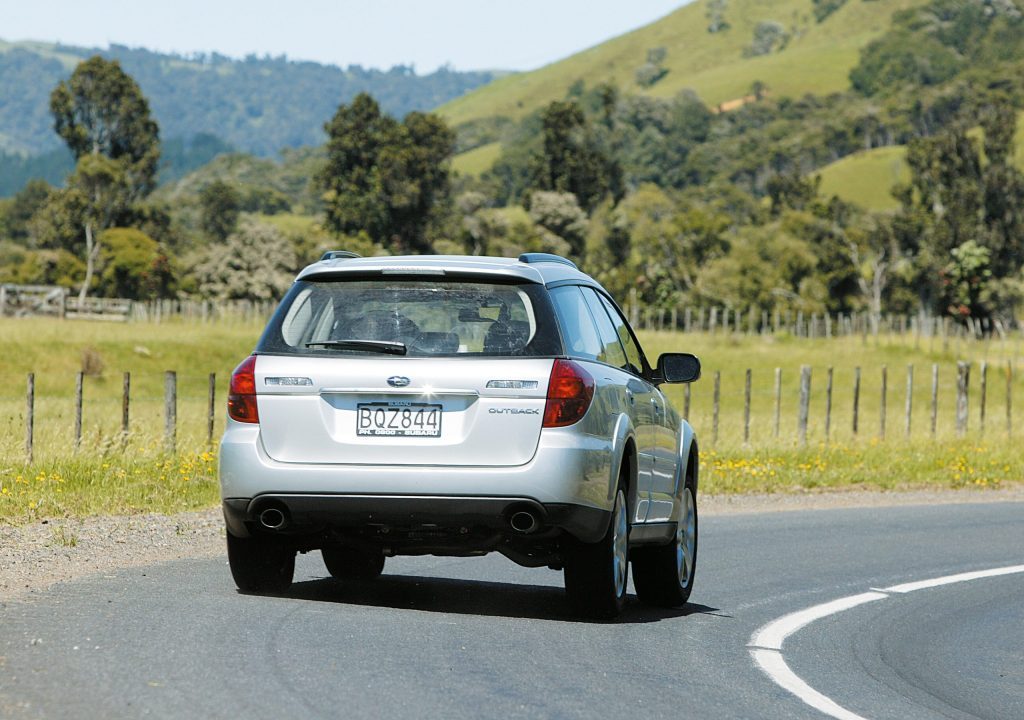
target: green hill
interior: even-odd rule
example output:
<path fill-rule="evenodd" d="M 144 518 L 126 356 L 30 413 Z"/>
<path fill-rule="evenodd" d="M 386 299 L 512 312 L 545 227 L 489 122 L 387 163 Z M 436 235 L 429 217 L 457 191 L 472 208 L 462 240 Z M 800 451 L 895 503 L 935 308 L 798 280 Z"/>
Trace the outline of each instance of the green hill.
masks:
<path fill-rule="evenodd" d="M 865 208 L 880 211 L 898 209 L 898 204 L 889 191 L 896 183 L 909 181 L 910 171 L 905 161 L 906 149 L 902 146 L 893 146 L 873 149 L 853 154 L 828 165 L 817 174 L 821 177 L 820 193 L 827 197 L 834 195 Z"/>
<path fill-rule="evenodd" d="M 880 211 L 895 210 L 899 205 L 889 192 L 895 183 L 909 181 L 910 173 L 905 161 L 906 150 L 902 145 L 872 149 L 845 157 L 824 167 L 816 174 L 821 177 L 820 193 L 825 196 L 836 196 L 870 210 Z M 1018 122 L 1015 140 L 1015 165 L 1024 171 L 1024 112 L 1018 116 Z"/>
<path fill-rule="evenodd" d="M 216 54 L 181 56 L 116 45 L 103 49 L 76 47 L 37 42 L 0 42 L 0 152 L 31 157 L 62 146 L 52 127 L 48 96 L 57 83 L 69 76 L 78 62 L 96 54 L 115 60 L 137 81 L 149 102 L 164 139 L 191 138 L 198 134 L 210 134 L 239 150 L 271 157 L 284 148 L 323 143 L 323 126 L 342 102 L 347 102 L 359 92 L 371 92 L 386 111 L 399 117 L 412 110 L 429 110 L 493 79 L 495 72 L 459 72 L 444 68 L 427 75 L 417 75 L 411 67 L 400 66 L 384 71 L 353 65 L 346 68 L 265 56 L 237 60 Z"/>
<path fill-rule="evenodd" d="M 493 142 L 475 148 L 466 152 L 458 154 L 453 160 L 453 169 L 461 174 L 477 176 L 492 167 L 499 157 L 501 152 L 501 143 Z"/>
<path fill-rule="evenodd" d="M 566 95 L 567 89 L 579 80 L 589 86 L 612 81 L 626 92 L 670 96 L 690 87 L 710 106 L 744 97 L 758 80 L 775 96 L 798 96 L 809 92 L 820 94 L 849 88 L 848 73 L 858 60 L 858 50 L 887 31 L 893 11 L 922 4 L 924 0 L 848 0 L 820 23 L 815 19 L 812 0 L 717 0 L 729 29 L 709 32 L 709 16 L 713 9 L 708 0 L 698 0 L 651 24 L 532 72 L 506 76 L 442 106 L 439 110 L 455 126 L 496 116 L 520 117 Z M 777 22 L 787 37 L 778 41 L 771 53 L 753 56 L 744 51 L 754 43 L 755 29 L 763 22 Z M 664 48 L 663 77 L 646 89 L 637 84 L 636 71 L 645 64 L 649 49 Z"/>

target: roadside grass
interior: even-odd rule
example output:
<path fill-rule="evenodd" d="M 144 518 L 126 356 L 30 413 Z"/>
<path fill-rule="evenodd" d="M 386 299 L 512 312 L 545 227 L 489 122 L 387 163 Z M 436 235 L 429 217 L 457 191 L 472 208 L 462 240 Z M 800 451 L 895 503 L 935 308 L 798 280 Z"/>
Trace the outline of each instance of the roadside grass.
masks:
<path fill-rule="evenodd" d="M 128 453 L 105 456 L 93 453 L 41 461 L 30 466 L 5 464 L 0 475 L 0 524 L 20 525 L 48 518 L 79 517 L 94 515 L 128 515 L 144 513 L 175 513 L 212 507 L 218 502 L 216 454 L 211 450 L 172 455 L 143 455 Z M 74 542 L 69 538 L 54 538 L 65 545 Z"/>
<path fill-rule="evenodd" d="M 706 493 L 814 492 L 819 490 L 996 487 L 1024 481 L 1024 458 L 1011 441 L 1024 432 L 1024 416 L 1013 417 L 1014 428 L 1007 432 L 1007 365 L 1013 366 L 1011 408 L 1024 408 L 1021 340 L 977 342 L 893 336 L 822 339 L 644 331 L 639 336 L 652 361 L 663 351 L 690 351 L 701 357 L 705 375 L 691 387 L 689 419 L 697 431 L 702 455 L 701 490 Z M 1 318 L 0 335 L 6 354 L 0 373 L 0 523 L 21 524 L 46 518 L 153 512 L 173 513 L 217 505 L 216 442 L 223 430 L 228 378 L 233 367 L 253 349 L 263 324 L 202 323 L 116 324 Z M 86 347 L 98 353 L 105 367 L 101 375 L 85 377 L 82 444 L 74 448 L 74 381 Z M 955 433 L 955 372 L 957 359 L 972 362 L 968 433 L 962 438 Z M 178 372 L 176 453 L 167 453 L 163 439 L 164 369 Z M 25 374 L 36 372 L 35 463 L 25 463 Z M 797 431 L 800 365 L 812 367 L 807 445 L 801 446 Z M 121 436 L 122 371 L 132 371 L 131 432 Z M 218 374 L 213 445 L 207 444 L 208 373 Z M 936 437 L 930 432 L 931 364 L 940 366 Z M 911 434 L 905 435 L 906 366 L 915 365 Z M 750 436 L 745 444 L 743 434 L 745 369 L 752 373 Z M 858 434 L 852 433 L 853 371 L 862 368 Z M 825 430 L 825 384 L 827 367 L 833 366 L 832 419 L 827 437 Z M 774 435 L 774 368 L 782 368 L 779 436 Z M 886 433 L 881 437 L 881 365 L 888 366 Z M 988 361 L 985 431 L 981 431 L 980 364 Z M 721 373 L 718 435 L 714 434 L 713 392 L 715 372 Z M 681 413 L 685 403 L 683 386 L 668 386 L 667 393 Z"/>
<path fill-rule="evenodd" d="M 0 373 L 0 523 L 19 524 L 43 518 L 151 512 L 171 513 L 212 506 L 217 503 L 216 446 L 207 445 L 208 373 L 216 373 L 214 444 L 223 430 L 229 373 L 254 347 L 264 323 L 170 321 L 162 323 L 90 323 L 41 318 L 22 319 L 0 318 L 0 343 L 5 351 Z M 164 374 L 165 370 L 176 370 L 178 385 L 176 452 L 171 455 L 164 450 Z M 86 349 L 101 358 L 102 373 L 84 378 L 82 443 L 74 448 L 74 386 Z M 35 372 L 35 463 L 25 464 L 26 374 Z M 123 371 L 132 372 L 129 435 L 121 435 Z"/>

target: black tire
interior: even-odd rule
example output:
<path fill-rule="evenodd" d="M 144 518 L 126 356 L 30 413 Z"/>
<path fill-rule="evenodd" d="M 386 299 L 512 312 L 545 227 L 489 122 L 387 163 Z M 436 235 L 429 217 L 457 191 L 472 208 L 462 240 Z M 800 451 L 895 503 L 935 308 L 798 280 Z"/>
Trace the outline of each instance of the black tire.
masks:
<path fill-rule="evenodd" d="M 321 553 L 324 563 L 331 576 L 338 579 L 372 579 L 378 577 L 382 572 L 385 562 L 383 553 L 376 551 L 365 551 L 342 547 L 323 547 Z"/>
<path fill-rule="evenodd" d="M 227 545 L 229 564 L 233 578 L 240 591 L 247 592 L 255 592 L 280 593 L 286 591 L 292 583 L 294 574 L 296 551 L 278 540 L 260 537 L 240 538 L 227 532 Z"/>
<path fill-rule="evenodd" d="M 680 507 L 676 534 L 672 542 L 666 545 L 650 548 L 640 548 L 632 553 L 633 580 L 638 599 L 647 604 L 665 607 L 680 607 L 688 601 L 693 587 L 697 560 L 698 530 L 697 497 L 694 479 L 688 475 L 680 499 Z M 692 536 L 692 545 L 687 545 Z"/>
<path fill-rule="evenodd" d="M 568 550 L 564 559 L 564 574 L 565 588 L 570 602 L 575 612 L 584 617 L 601 620 L 610 620 L 619 615 L 623 609 L 628 581 L 628 511 L 624 492 L 620 487 L 617 491 L 609 526 L 604 537 L 596 543 L 577 543 Z"/>

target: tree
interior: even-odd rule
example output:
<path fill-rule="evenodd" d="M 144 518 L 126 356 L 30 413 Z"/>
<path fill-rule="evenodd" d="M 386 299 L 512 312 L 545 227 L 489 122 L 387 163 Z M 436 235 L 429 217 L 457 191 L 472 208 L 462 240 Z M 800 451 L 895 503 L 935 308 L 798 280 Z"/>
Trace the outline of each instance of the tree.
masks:
<path fill-rule="evenodd" d="M 741 311 L 753 306 L 769 311 L 776 309 L 803 311 L 807 313 L 824 312 L 826 292 L 817 278 L 815 253 L 809 243 L 788 233 L 775 225 L 744 227 L 734 236 L 729 253 L 712 261 L 700 269 L 693 295 L 703 303 L 728 306 Z"/>
<path fill-rule="evenodd" d="M 640 67 L 635 72 L 636 83 L 642 87 L 650 87 L 659 81 L 668 73 L 667 69 L 663 67 L 663 63 L 667 56 L 667 51 L 665 47 L 662 46 L 648 49 L 646 56 L 646 63 Z"/>
<path fill-rule="evenodd" d="M 911 181 L 894 191 L 903 206 L 894 223 L 904 243 L 913 254 L 919 273 L 917 285 L 922 307 L 957 314 L 1009 312 L 1011 308 L 997 307 L 997 299 L 986 286 L 992 281 L 1019 278 L 1024 261 L 1024 175 L 1012 165 L 1012 144 L 1016 126 L 1016 112 L 1002 97 L 986 97 L 972 115 L 963 116 L 950 127 L 932 137 L 915 140 L 908 145 L 907 161 L 911 171 Z M 969 132 L 977 115 L 984 131 L 984 154 L 981 145 Z M 975 273 L 976 268 L 985 266 L 986 273 Z"/>
<path fill-rule="evenodd" d="M 602 151 L 598 145 L 580 105 L 574 100 L 551 102 L 541 114 L 543 138 L 542 154 L 536 160 L 535 189 L 573 193 L 584 208 L 590 211 L 608 195 L 621 196 L 622 173 L 618 163 Z"/>
<path fill-rule="evenodd" d="M 530 198 L 529 212 L 530 218 L 542 229 L 568 244 L 572 255 L 578 257 L 582 256 L 587 230 L 587 216 L 580 207 L 575 196 L 570 193 L 560 193 L 537 191 Z"/>
<path fill-rule="evenodd" d="M 100 233 L 115 224 L 115 219 L 127 210 L 130 193 L 127 180 L 120 164 L 102 155 L 86 155 L 78 160 L 75 172 L 68 178 L 67 188 L 56 196 L 57 203 L 63 206 L 65 216 L 75 222 L 84 234 L 86 274 L 79 293 L 79 301 L 84 302 L 93 279 L 101 247 Z"/>
<path fill-rule="evenodd" d="M 54 188 L 43 180 L 35 179 L 29 181 L 12 199 L 0 223 L 0 228 L 7 237 L 16 242 L 23 243 L 29 238 L 29 222 L 34 214 L 47 203 Z"/>
<path fill-rule="evenodd" d="M 367 93 L 359 93 L 349 105 L 341 104 L 332 120 L 324 126 L 328 135 L 327 152 L 327 164 L 317 179 L 324 191 L 327 227 L 338 234 L 355 234 L 363 230 L 375 239 L 382 240 L 388 233 L 387 203 L 383 191 L 382 171 L 379 160 L 383 148 L 396 142 L 398 128 L 395 119 L 381 113 L 377 102 Z"/>
<path fill-rule="evenodd" d="M 391 244 L 405 251 L 426 252 L 431 249 L 427 234 L 429 225 L 435 218 L 435 213 L 442 211 L 450 204 L 450 180 L 449 161 L 455 149 L 455 134 L 440 116 L 428 113 L 412 112 L 404 118 L 396 145 L 385 150 L 382 157 L 385 165 L 391 171 L 385 175 L 385 187 L 388 192 L 392 222 Z"/>
<path fill-rule="evenodd" d="M 988 314 L 988 308 L 983 307 L 983 297 L 992 274 L 990 267 L 990 251 L 973 240 L 969 240 L 951 251 L 951 259 L 943 269 L 941 276 L 944 301 L 946 305 L 946 312 L 955 317 L 984 316 Z"/>
<path fill-rule="evenodd" d="M 428 229 L 437 209 L 450 201 L 449 161 L 454 151 L 455 135 L 439 116 L 415 112 L 409 114 L 402 123 L 382 113 L 376 101 L 366 93 L 361 93 L 348 105 L 342 104 L 326 127 L 328 162 L 317 179 L 324 192 L 327 226 L 335 233 L 349 235 L 365 232 L 375 241 L 395 250 L 421 252 L 430 251 Z"/>
<path fill-rule="evenodd" d="M 76 158 L 76 169 L 68 180 L 67 187 L 56 200 L 70 216 L 79 218 L 85 242 L 86 275 L 79 296 L 83 302 L 93 278 L 100 247 L 99 233 L 115 225 L 118 218 L 128 212 L 132 204 L 142 199 L 155 185 L 159 154 L 158 127 L 150 116 L 148 103 L 133 79 L 122 71 L 118 62 L 96 56 L 79 64 L 68 81 L 60 83 L 51 94 L 50 103 L 57 133 L 63 138 Z"/>
<path fill-rule="evenodd" d="M 125 174 L 132 202 L 141 199 L 155 187 L 160 150 L 157 124 L 151 117 L 148 103 L 135 81 L 122 70 L 118 61 L 107 61 L 98 55 L 78 64 L 69 81 L 59 83 L 51 94 L 50 106 L 55 122 L 55 129 L 78 160 L 85 155 L 103 155 L 120 163 Z"/>
<path fill-rule="evenodd" d="M 241 197 L 232 185 L 219 180 L 216 180 L 203 188 L 199 193 L 200 211 L 200 224 L 204 232 L 216 241 L 222 242 L 235 230 L 240 212 Z"/>
<path fill-rule="evenodd" d="M 111 228 L 102 234 L 103 248 L 100 259 L 100 287 L 109 296 L 134 299 L 146 299 L 173 296 L 176 285 L 173 263 L 168 255 L 153 238 L 134 228 Z"/>
<path fill-rule="evenodd" d="M 237 230 L 222 244 L 212 245 L 199 257 L 193 272 L 203 296 L 219 299 L 277 300 L 281 298 L 290 286 L 296 269 L 295 253 L 287 238 L 275 227 L 247 218 L 242 220 Z"/>

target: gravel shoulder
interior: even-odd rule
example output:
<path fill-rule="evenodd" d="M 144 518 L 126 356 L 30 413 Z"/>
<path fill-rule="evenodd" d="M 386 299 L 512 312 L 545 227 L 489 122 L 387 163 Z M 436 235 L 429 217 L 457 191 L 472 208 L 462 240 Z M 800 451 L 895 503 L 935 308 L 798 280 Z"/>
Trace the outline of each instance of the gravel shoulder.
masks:
<path fill-rule="evenodd" d="M 123 517 L 96 517 L 80 519 L 52 519 L 26 526 L 0 526 L 0 601 L 27 599 L 44 592 L 53 584 L 127 568 L 187 558 L 225 556 L 223 521 L 219 507 L 207 510 L 167 516 L 154 514 Z M 705 495 L 700 498 L 700 512 L 705 516 L 845 508 L 970 503 L 1024 502 L 1024 484 L 993 490 L 921 490 L 888 492 L 859 490 L 762 495 Z"/>

